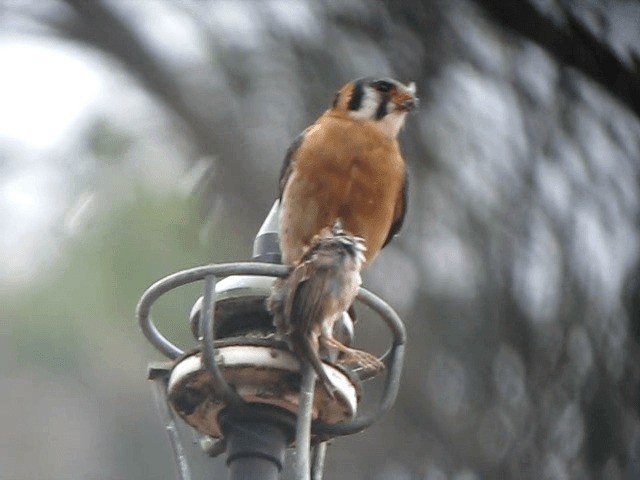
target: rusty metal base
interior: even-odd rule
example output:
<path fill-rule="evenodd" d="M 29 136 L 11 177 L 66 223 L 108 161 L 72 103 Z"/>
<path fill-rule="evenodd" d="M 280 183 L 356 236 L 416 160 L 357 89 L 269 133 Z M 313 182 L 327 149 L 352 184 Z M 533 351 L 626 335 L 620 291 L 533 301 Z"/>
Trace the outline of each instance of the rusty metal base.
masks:
<path fill-rule="evenodd" d="M 299 360 L 279 342 L 262 340 L 253 344 L 224 342 L 228 345 L 216 347 L 216 361 L 226 381 L 233 386 L 242 399 L 249 403 L 276 406 L 297 416 L 301 378 Z M 179 359 L 171 370 L 168 383 L 168 393 L 171 404 L 184 421 L 199 431 L 215 438 L 223 438 L 218 416 L 226 405 L 215 393 L 212 380 L 202 361 L 200 352 L 196 351 Z M 340 370 L 332 365 L 323 363 L 325 370 L 337 390 L 335 398 L 331 398 L 321 386 L 317 383 L 314 396 L 313 419 L 330 424 L 337 424 L 352 420 L 356 415 L 359 396 L 359 386 Z"/>

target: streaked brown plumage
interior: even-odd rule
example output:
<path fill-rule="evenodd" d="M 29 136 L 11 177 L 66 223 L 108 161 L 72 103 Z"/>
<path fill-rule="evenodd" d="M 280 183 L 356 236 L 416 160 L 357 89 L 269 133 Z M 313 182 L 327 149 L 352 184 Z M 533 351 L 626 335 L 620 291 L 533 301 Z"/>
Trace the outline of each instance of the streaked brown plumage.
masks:
<path fill-rule="evenodd" d="M 274 316 L 274 321 L 278 334 L 289 339 L 295 351 L 304 358 L 308 359 L 329 393 L 333 396 L 333 386 L 321 365 L 321 361 L 318 353 L 321 346 L 326 349 L 332 348 L 347 353 L 355 352 L 333 338 L 333 329 L 335 323 L 349 307 L 357 295 L 361 282 L 360 270 L 364 259 L 365 246 L 362 239 L 344 232 L 337 223 L 333 229 L 326 228 L 312 239 L 311 244 L 288 277 L 275 280 L 272 294 L 268 301 L 268 307 Z"/>

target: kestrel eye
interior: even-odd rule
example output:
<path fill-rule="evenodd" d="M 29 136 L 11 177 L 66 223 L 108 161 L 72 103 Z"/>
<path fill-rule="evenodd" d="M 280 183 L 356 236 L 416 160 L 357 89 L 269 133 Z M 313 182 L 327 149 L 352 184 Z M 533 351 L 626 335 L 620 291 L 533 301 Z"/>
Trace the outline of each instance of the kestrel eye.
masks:
<path fill-rule="evenodd" d="M 373 83 L 372 85 L 376 90 L 380 92 L 385 93 L 389 92 L 393 87 L 393 86 L 394 85 L 389 82 L 382 80 Z"/>

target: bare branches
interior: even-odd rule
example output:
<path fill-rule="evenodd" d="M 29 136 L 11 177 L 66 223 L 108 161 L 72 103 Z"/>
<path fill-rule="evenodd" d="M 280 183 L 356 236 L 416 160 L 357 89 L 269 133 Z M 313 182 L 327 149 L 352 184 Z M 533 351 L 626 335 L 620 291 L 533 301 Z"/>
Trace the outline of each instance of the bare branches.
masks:
<path fill-rule="evenodd" d="M 61 34 L 105 53 L 123 64 L 126 68 L 148 91 L 162 102 L 182 120 L 192 138 L 198 156 L 219 157 L 225 160 L 216 165 L 215 186 L 210 185 L 204 186 L 207 191 L 233 199 L 235 208 L 243 209 L 242 215 L 252 215 L 248 212 L 261 212 L 265 199 L 248 196 L 239 199 L 236 194 L 246 187 L 247 179 L 245 172 L 251 169 L 242 162 L 247 163 L 242 141 L 238 141 L 237 132 L 242 132 L 231 115 L 220 115 L 220 110 L 229 110 L 228 104 L 215 105 L 216 101 L 224 101 L 225 95 L 221 94 L 215 98 L 191 98 L 187 96 L 191 91 L 180 85 L 175 74 L 151 51 L 126 21 L 106 3 L 101 0 L 61 0 L 70 7 L 78 18 L 54 25 Z M 226 161 L 237 164 L 232 168 L 226 168 Z M 229 132 L 236 132 L 236 138 L 230 138 Z M 214 110 L 216 114 L 206 114 Z"/>
<path fill-rule="evenodd" d="M 573 67 L 600 85 L 613 96 L 617 98 L 640 118 L 640 60 L 636 57 L 632 65 L 626 65 L 613 51 L 606 41 L 598 38 L 570 13 L 566 13 L 566 20 L 562 24 L 543 14 L 528 1 L 508 2 L 492 0 L 474 0 L 480 5 L 501 25 L 529 39 L 545 49 L 563 65 Z"/>
<path fill-rule="evenodd" d="M 158 60 L 156 56 L 149 52 L 138 37 L 120 17 L 100 1 L 64 0 L 77 14 L 79 21 L 60 26 L 63 33 L 73 39 L 97 48 L 121 61 L 127 68 L 147 89 L 158 97 L 184 120 L 194 132 L 202 150 L 211 153 L 209 135 L 197 113 L 186 104 L 181 92 L 172 75 Z"/>

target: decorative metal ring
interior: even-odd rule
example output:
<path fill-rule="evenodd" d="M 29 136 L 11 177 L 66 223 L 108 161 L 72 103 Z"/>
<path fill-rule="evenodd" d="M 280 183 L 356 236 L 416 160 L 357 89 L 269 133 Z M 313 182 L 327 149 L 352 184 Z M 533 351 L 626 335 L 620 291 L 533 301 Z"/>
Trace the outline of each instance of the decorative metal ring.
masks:
<path fill-rule="evenodd" d="M 239 405 L 242 401 L 234 390 L 224 379 L 215 362 L 215 349 L 213 341 L 213 316 L 215 301 L 215 279 L 234 275 L 246 275 L 284 277 L 290 270 L 290 266 L 253 262 L 237 262 L 233 263 L 205 265 L 181 271 L 168 276 L 151 285 L 143 294 L 136 308 L 136 313 L 140 327 L 150 343 L 164 355 L 173 360 L 185 353 L 162 335 L 155 325 L 150 314 L 153 303 L 162 295 L 181 286 L 199 281 L 205 280 L 205 286 L 201 330 L 203 352 L 205 363 L 214 380 L 216 391 L 230 404 Z M 400 318 L 388 304 L 368 290 L 361 288 L 356 299 L 378 314 L 392 333 L 393 340 L 390 350 L 382 357 L 387 365 L 385 386 L 378 409 L 368 415 L 363 415 L 350 422 L 335 425 L 318 422 L 314 422 L 312 429 L 313 434 L 330 437 L 348 435 L 362 431 L 371 425 L 393 405 L 398 393 L 403 362 L 406 339 L 406 330 Z"/>

